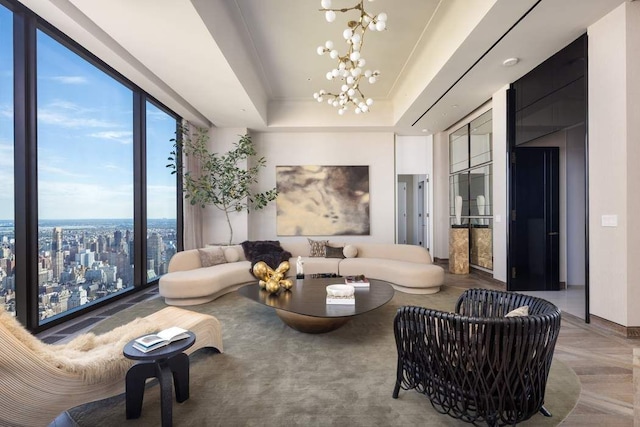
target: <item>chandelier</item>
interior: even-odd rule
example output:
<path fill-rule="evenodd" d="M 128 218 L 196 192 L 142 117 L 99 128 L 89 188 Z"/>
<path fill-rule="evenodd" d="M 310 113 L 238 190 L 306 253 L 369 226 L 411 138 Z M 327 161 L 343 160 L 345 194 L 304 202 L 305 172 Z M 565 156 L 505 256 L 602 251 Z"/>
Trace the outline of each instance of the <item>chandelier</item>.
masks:
<path fill-rule="evenodd" d="M 344 8 L 332 8 L 332 0 L 321 0 L 321 7 L 320 11 L 325 12 L 325 19 L 330 23 L 335 21 L 337 12 L 359 11 L 360 15 L 358 20 L 351 20 L 347 22 L 347 27 L 343 32 L 343 37 L 348 46 L 346 53 L 341 56 L 331 40 L 327 40 L 324 45 L 318 47 L 316 52 L 320 55 L 328 54 L 330 58 L 337 61 L 337 66 L 326 73 L 327 81 L 342 81 L 339 94 L 328 92 L 323 89 L 313 94 L 314 98 L 319 102 L 327 101 L 329 105 L 338 108 L 338 114 L 343 115 L 351 105 L 356 114 L 368 112 L 374 101 L 370 98 L 366 98 L 361 89 L 360 84 L 365 81 L 372 85 L 376 82 L 380 74 L 379 70 L 362 69 L 367 64 L 361 53 L 366 31 L 384 31 L 386 28 L 387 14 L 383 12 L 376 15 L 372 15 L 366 12 L 364 6 L 364 0 L 360 0 L 355 6 Z"/>

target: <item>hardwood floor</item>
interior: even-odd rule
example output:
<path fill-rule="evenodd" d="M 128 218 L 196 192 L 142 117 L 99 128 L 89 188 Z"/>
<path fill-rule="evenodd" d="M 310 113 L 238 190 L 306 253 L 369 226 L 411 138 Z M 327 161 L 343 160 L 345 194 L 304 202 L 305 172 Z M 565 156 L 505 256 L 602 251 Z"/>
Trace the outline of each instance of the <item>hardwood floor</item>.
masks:
<path fill-rule="evenodd" d="M 634 419 L 634 396 L 640 406 L 640 359 L 636 363 L 634 380 L 633 348 L 640 348 L 640 339 L 630 339 L 615 335 L 614 333 L 591 324 L 587 324 L 580 318 L 563 311 L 561 331 L 556 346 L 554 357 L 571 367 L 580 379 L 582 389 L 577 405 L 561 425 L 574 427 L 595 426 L 640 426 L 640 407 Z M 454 275 L 446 273 L 445 284 L 461 287 L 483 287 L 495 289 L 505 288 L 477 273 L 466 275 Z M 637 390 L 634 394 L 634 382 Z"/>

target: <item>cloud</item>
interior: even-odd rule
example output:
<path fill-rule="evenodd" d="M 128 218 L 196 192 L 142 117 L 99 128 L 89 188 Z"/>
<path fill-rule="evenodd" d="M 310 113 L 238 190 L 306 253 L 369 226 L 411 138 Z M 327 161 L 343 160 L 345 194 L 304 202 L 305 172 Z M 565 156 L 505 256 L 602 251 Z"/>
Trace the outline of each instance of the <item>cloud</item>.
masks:
<path fill-rule="evenodd" d="M 61 182 L 50 180 L 41 182 L 39 186 L 39 213 L 42 218 L 51 219 L 74 218 L 133 218 L 133 185 L 113 185 L 89 183 L 85 181 Z"/>
<path fill-rule="evenodd" d="M 13 147 L 10 143 L 0 140 L 0 169 L 1 167 L 0 173 L 1 173 L 9 168 L 13 169 L 13 164 L 14 160 L 13 153 Z M 3 182 L 3 186 L 6 183 L 0 179 L 0 182 Z"/>
<path fill-rule="evenodd" d="M 147 119 L 150 119 L 154 121 L 166 121 L 175 122 L 175 119 L 173 117 L 162 111 L 155 110 L 151 109 L 147 109 L 146 113 L 147 117 Z"/>
<path fill-rule="evenodd" d="M 176 218 L 176 201 L 177 193 L 176 186 L 164 185 L 149 185 L 147 188 L 147 214 L 148 218 Z"/>
<path fill-rule="evenodd" d="M 90 137 L 109 140 L 110 141 L 114 141 L 118 142 L 122 144 L 133 144 L 133 133 L 130 131 L 103 131 L 101 132 L 97 132 L 89 134 Z"/>
<path fill-rule="evenodd" d="M 38 120 L 43 123 L 68 128 L 97 128 L 116 127 L 116 124 L 108 121 L 92 118 L 97 115 L 95 111 L 90 109 L 84 108 L 74 103 L 62 100 L 56 100 L 38 109 Z"/>
<path fill-rule="evenodd" d="M 4 117 L 8 118 L 13 119 L 13 107 L 9 105 L 0 105 L 0 117 Z"/>
<path fill-rule="evenodd" d="M 88 81 L 85 77 L 81 76 L 52 76 L 54 77 L 50 77 L 50 79 L 63 84 L 77 85 L 78 84 L 84 84 L 88 83 Z"/>
<path fill-rule="evenodd" d="M 67 169 L 60 168 L 47 165 L 39 165 L 38 172 L 41 173 L 45 172 L 54 175 L 75 178 L 87 178 L 87 175 L 75 173 Z"/>

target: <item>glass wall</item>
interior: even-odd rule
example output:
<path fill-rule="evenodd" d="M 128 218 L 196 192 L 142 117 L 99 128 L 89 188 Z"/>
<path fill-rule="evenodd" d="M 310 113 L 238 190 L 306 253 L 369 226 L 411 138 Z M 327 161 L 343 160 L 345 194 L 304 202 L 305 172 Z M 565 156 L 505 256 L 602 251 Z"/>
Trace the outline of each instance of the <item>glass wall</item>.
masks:
<path fill-rule="evenodd" d="M 146 102 L 146 134 L 147 146 L 146 155 L 147 173 L 146 177 L 147 211 L 147 280 L 150 281 L 167 272 L 168 264 L 171 258 L 177 252 L 177 224 L 176 220 L 177 198 L 177 193 L 176 179 L 166 167 L 168 154 L 174 149 L 173 144 L 170 139 L 175 136 L 176 128 L 176 118 L 150 102 Z"/>
<path fill-rule="evenodd" d="M 14 184 L 13 107 L 13 14 L 0 4 L 0 180 L 3 189 L 0 193 L 0 304 L 6 311 L 15 315 L 15 276 L 14 272 L 15 260 Z"/>
<path fill-rule="evenodd" d="M 0 175 L 4 190 L 0 194 L 0 302 L 31 330 L 37 332 L 103 305 L 110 300 L 155 283 L 166 272 L 169 259 L 181 245 L 181 235 L 177 176 L 165 167 L 180 118 L 114 70 L 16 1 L 0 0 Z"/>
<path fill-rule="evenodd" d="M 449 185 L 450 211 L 450 222 L 453 227 L 469 228 L 469 261 L 471 265 L 489 270 L 493 268 L 492 238 L 493 212 L 492 205 L 493 201 L 492 170 L 492 110 L 489 110 L 449 135 L 450 168 Z"/>
<path fill-rule="evenodd" d="M 131 113 L 133 101 L 132 91 L 43 32 L 37 30 L 37 105 L 38 237 L 38 281 L 40 301 L 39 313 L 42 320 L 93 302 L 133 286 L 132 266 L 129 261 L 127 241 L 122 237 L 130 234 L 133 228 L 133 117 Z"/>

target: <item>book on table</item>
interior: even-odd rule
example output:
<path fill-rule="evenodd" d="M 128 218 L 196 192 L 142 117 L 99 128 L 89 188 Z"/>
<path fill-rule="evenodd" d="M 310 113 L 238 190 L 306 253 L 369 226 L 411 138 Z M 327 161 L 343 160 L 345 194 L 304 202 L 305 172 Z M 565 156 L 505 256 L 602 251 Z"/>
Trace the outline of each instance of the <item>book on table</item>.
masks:
<path fill-rule="evenodd" d="M 181 340 L 189 337 L 187 330 L 179 327 L 172 327 L 156 333 L 143 336 L 136 339 L 133 344 L 133 347 L 142 352 L 146 353 L 165 346 L 173 342 Z"/>
<path fill-rule="evenodd" d="M 345 276 L 345 284 L 348 284 L 354 286 L 355 288 L 359 288 L 364 287 L 364 288 L 369 287 L 370 284 L 367 278 L 363 275 L 348 275 L 350 276 Z"/>
<path fill-rule="evenodd" d="M 326 304 L 331 305 L 355 305 L 355 297 L 354 295 L 348 296 L 329 296 L 329 294 L 326 298 Z"/>

